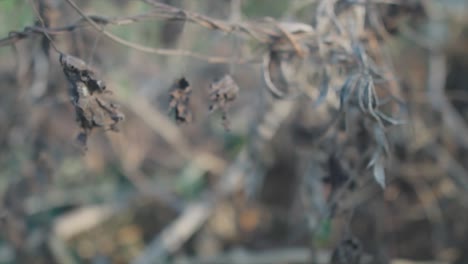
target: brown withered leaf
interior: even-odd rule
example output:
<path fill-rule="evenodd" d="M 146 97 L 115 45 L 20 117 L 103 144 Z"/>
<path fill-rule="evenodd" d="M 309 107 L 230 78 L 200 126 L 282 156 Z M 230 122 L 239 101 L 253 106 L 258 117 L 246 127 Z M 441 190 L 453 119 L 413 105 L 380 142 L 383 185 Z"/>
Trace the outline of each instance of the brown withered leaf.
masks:
<path fill-rule="evenodd" d="M 87 86 L 90 93 L 92 94 L 95 92 L 103 93 L 106 89 L 106 85 L 104 81 L 100 80 L 96 77 L 96 73 L 82 60 L 78 58 L 68 55 L 62 54 L 60 57 L 60 62 L 66 76 L 68 80 L 74 82 L 79 81 L 83 83 Z"/>
<path fill-rule="evenodd" d="M 119 111 L 119 107 L 104 96 L 111 93 L 106 87 L 105 82 L 97 78 L 95 72 L 82 60 L 69 55 L 61 54 L 60 61 L 65 75 L 70 85 L 69 92 L 71 96 L 71 101 L 75 109 L 76 115 L 76 119 L 82 130 L 77 137 L 78 142 L 86 151 L 87 147 L 87 139 L 93 128 L 100 127 L 106 130 L 118 131 L 117 124 L 124 119 L 123 113 Z"/>
<path fill-rule="evenodd" d="M 192 89 L 188 81 L 183 77 L 178 80 L 171 91 L 170 96 L 169 111 L 174 110 L 176 122 L 179 123 L 188 123 L 192 121 L 192 114 L 189 107 L 190 96 L 192 91 Z"/>
<path fill-rule="evenodd" d="M 209 111 L 212 112 L 218 109 L 222 112 L 223 124 L 226 130 L 229 130 L 229 121 L 227 117 L 227 112 L 232 102 L 236 99 L 240 89 L 230 75 L 226 75 L 218 81 L 211 83 L 210 88 L 210 99 L 212 103 L 209 108 Z"/>

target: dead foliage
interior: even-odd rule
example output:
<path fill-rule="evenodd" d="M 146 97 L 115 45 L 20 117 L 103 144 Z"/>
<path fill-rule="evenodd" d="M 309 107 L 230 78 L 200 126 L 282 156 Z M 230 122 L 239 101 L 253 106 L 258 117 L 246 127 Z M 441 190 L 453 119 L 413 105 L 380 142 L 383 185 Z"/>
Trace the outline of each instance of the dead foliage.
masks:
<path fill-rule="evenodd" d="M 175 119 L 177 123 L 188 123 L 192 122 L 193 116 L 189 106 L 190 102 L 190 96 L 192 92 L 192 89 L 188 81 L 183 77 L 177 81 L 174 86 L 170 94 L 170 98 L 169 109 L 174 111 Z"/>
<path fill-rule="evenodd" d="M 70 87 L 69 92 L 71 97 L 71 101 L 75 109 L 77 121 L 82 130 L 77 137 L 78 143 L 85 149 L 87 149 L 87 139 L 93 128 L 98 127 L 102 128 L 106 130 L 118 131 L 117 124 L 124 119 L 124 114 L 120 111 L 118 106 L 104 96 L 111 93 L 106 87 L 105 82 L 97 77 L 95 72 L 82 60 L 71 55 L 61 54 L 60 61 L 64 73 L 69 83 Z"/>
<path fill-rule="evenodd" d="M 153 253 L 178 263 L 226 263 L 232 254 L 233 262 L 260 263 L 329 263 L 336 264 L 399 263 L 398 258 L 436 260 L 442 263 L 466 263 L 467 256 L 463 246 L 468 240 L 465 211 L 467 183 L 466 105 L 463 73 L 467 70 L 466 41 L 457 43 L 459 62 L 455 63 L 444 53 L 456 45 L 436 45 L 437 36 L 448 37 L 443 31 L 453 28 L 457 35 L 467 29 L 453 27 L 440 17 L 456 0 L 439 11 L 437 1 L 351 0 L 285 1 L 288 6 L 283 18 L 254 19 L 239 6 L 253 1 L 176 1 L 143 0 L 154 8 L 148 12 L 120 18 L 81 15 L 81 19 L 71 24 L 27 27 L 0 40 L 0 46 L 48 32 L 62 47 L 67 37 L 81 37 L 74 33 L 94 21 L 95 32 L 82 30 L 85 41 L 102 35 L 129 48 L 153 54 L 188 57 L 215 63 L 250 64 L 236 73 L 236 81 L 254 88 L 241 91 L 246 101 L 238 102 L 239 87 L 230 74 L 212 82 L 204 98 L 196 98 L 191 86 L 196 80 L 180 78 L 165 96 L 177 124 L 193 123 L 192 109 L 206 108 L 222 116 L 225 129 L 229 131 L 233 103 L 259 118 L 241 116 L 238 120 L 248 120 L 221 144 L 208 127 L 193 126 L 182 135 L 177 128 L 168 126 L 164 116 L 147 119 L 158 114 L 157 109 L 129 107 L 134 113 L 128 124 L 130 135 L 110 144 L 113 149 L 100 148 L 97 155 L 88 154 L 85 166 L 69 166 L 81 161 L 69 156 L 63 145 L 53 149 L 47 146 L 60 138 L 56 132 L 64 125 L 43 125 L 45 132 L 38 133 L 34 125 L 26 126 L 29 112 L 37 107 L 24 108 L 23 97 L 25 89 L 3 89 L 0 125 L 4 173 L 19 176 L 14 168 L 40 151 L 63 154 L 63 168 L 54 168 L 61 179 L 69 176 L 71 183 L 58 181 L 39 191 L 55 191 L 49 200 L 23 182 L 6 188 L 0 213 L 1 233 L 16 250 L 33 251 L 30 241 L 37 240 L 36 222 L 47 246 L 58 263 L 64 263 L 68 252 L 87 262 L 129 262 L 140 257 L 159 262 Z M 111 93 L 97 72 L 79 58 L 62 54 L 60 62 L 70 86 L 70 95 L 81 131 L 77 139 L 85 149 L 89 134 L 97 127 L 114 131 L 124 116 L 110 99 Z M 113 225 L 108 221 L 96 224 L 101 227 L 82 232 L 76 240 L 66 241 L 58 252 L 48 231 L 60 213 L 99 202 L 111 205 L 96 210 L 99 215 L 114 205 L 115 197 L 122 197 L 123 210 L 115 211 L 125 219 Z M 181 28 L 169 26 L 161 33 L 165 49 L 134 43 L 114 35 L 104 28 L 134 23 L 156 18 Z M 114 187 L 108 197 L 94 198 L 93 193 L 103 193 L 93 180 L 89 191 L 74 182 L 90 168 L 108 176 L 104 185 Z M 132 54 L 132 73 L 147 73 L 159 81 L 165 74 L 181 67 L 145 67 L 144 58 Z M 203 31 L 216 30 L 237 39 L 210 43 L 192 32 L 189 23 L 201 26 Z M 144 207 L 141 214 L 129 200 L 135 197 L 147 196 L 173 208 L 169 214 L 164 206 Z M 214 69 L 197 62 L 189 74 L 205 78 L 221 74 L 222 69 Z M 114 47 L 96 41 L 95 56 L 101 60 L 114 53 L 116 61 L 122 61 Z M 146 98 L 128 96 L 131 103 L 155 102 L 158 90 L 134 88 Z M 406 107 L 402 99 L 411 103 L 410 133 L 391 126 L 403 124 Z M 66 49 L 85 55 L 91 41 L 70 42 Z M 16 56 L 29 58 L 23 65 L 42 65 L 39 57 L 22 49 Z M 225 13 L 239 13 L 226 21 L 212 17 L 226 17 L 205 8 L 215 2 Z M 192 52 L 200 42 L 189 39 L 193 35 L 214 49 L 204 54 Z M 23 176 L 37 181 L 52 173 L 32 166 L 34 172 Z M 39 134 L 31 151 L 17 147 L 31 134 Z M 215 171 L 209 170 L 212 156 L 219 157 L 225 166 Z M 89 218 L 75 215 L 74 221 L 62 218 L 71 228 Z M 37 82 L 24 66 L 18 68 L 18 74 Z M 45 83 L 60 87 L 53 75 L 44 75 Z M 174 38 L 182 37 L 185 50 L 177 49 Z M 265 93 L 258 97 L 259 80 L 263 77 Z M 76 4 L 91 12 L 93 1 Z M 114 70 L 130 70 L 129 65 L 118 63 Z M 156 243 L 170 238 L 174 247 Z M 191 138 L 190 145 L 180 140 L 184 135 Z M 446 20 L 465 19 L 463 13 Z M 277 253 L 295 246 L 291 254 Z M 258 75 L 258 63 L 263 65 L 262 76 Z M 19 106 L 7 107 L 9 101 L 18 102 Z M 373 261 L 366 261 L 366 252 L 372 255 Z M 9 118 L 24 113 L 25 118 Z M 22 137 L 19 128 L 29 132 Z M 73 195 L 68 188 L 80 191 Z M 70 130 L 62 132 L 68 138 Z"/>
<path fill-rule="evenodd" d="M 222 112 L 223 125 L 226 130 L 229 130 L 229 121 L 227 116 L 227 112 L 233 101 L 236 99 L 239 92 L 239 87 L 235 82 L 230 75 L 225 75 L 224 77 L 217 81 L 211 83 L 209 93 L 210 99 L 212 102 L 209 107 L 209 111 L 212 112 L 218 109 Z"/>

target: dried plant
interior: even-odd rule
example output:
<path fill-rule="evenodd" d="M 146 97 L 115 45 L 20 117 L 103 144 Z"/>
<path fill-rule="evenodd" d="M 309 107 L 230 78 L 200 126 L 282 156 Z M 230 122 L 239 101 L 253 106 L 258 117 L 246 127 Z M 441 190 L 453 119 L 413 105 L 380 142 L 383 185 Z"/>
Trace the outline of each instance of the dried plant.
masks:
<path fill-rule="evenodd" d="M 188 82 L 185 78 L 182 78 L 177 81 L 172 90 L 170 94 L 170 99 L 169 108 L 174 111 L 175 115 L 175 119 L 177 123 L 190 123 L 192 120 L 192 113 L 189 106 L 190 96 L 192 92 L 192 88 Z"/>
<path fill-rule="evenodd" d="M 39 22 L 0 39 L 0 46 L 14 45 L 38 35 L 42 37 L 44 53 L 48 56 L 51 47 L 60 55 L 60 64 L 69 85 L 69 94 L 81 132 L 77 137 L 79 144 L 86 150 L 90 134 L 97 128 L 115 131 L 124 118 L 119 106 L 112 100 L 112 93 L 98 72 L 81 59 L 61 52 L 55 43 L 60 41 L 59 33 L 65 35 L 86 28 L 92 29 L 89 34 L 97 39 L 92 52 L 93 57 L 100 37 L 143 53 L 199 59 L 197 74 L 206 70 L 204 63 L 229 64 L 229 70 L 218 69 L 223 77 L 210 83 L 208 94 L 201 95 L 191 86 L 201 80 L 179 78 L 164 99 L 176 123 L 186 125 L 187 130 L 177 126 L 143 98 L 126 103 L 130 111 L 141 119 L 134 123 L 136 138 L 123 136 L 117 144 L 110 136 L 110 144 L 120 159 L 118 165 L 137 191 L 175 207 L 178 217 L 149 243 L 135 262 L 150 263 L 185 249 L 184 245 L 193 236 L 211 247 L 229 248 L 233 245 L 248 248 L 252 245 L 240 234 L 235 234 L 235 223 L 231 223 L 230 241 L 227 247 L 217 239 L 210 237 L 210 225 L 204 225 L 221 202 L 228 204 L 220 215 L 229 214 L 230 218 L 219 221 L 236 221 L 236 214 L 252 204 L 266 206 L 261 218 L 254 213 L 241 217 L 254 242 L 288 244 L 299 241 L 306 246 L 307 258 L 297 263 L 314 263 L 309 251 L 319 248 L 309 239 L 320 231 L 320 224 L 342 216 L 342 212 L 353 211 L 377 192 L 390 201 L 398 199 L 401 190 L 395 190 L 394 178 L 413 171 L 403 167 L 407 156 L 426 161 L 437 160 L 456 181 L 456 187 L 468 189 L 464 162 L 453 159 L 454 153 L 464 153 L 467 145 L 463 107 L 455 109 L 443 90 L 447 67 L 443 54 L 450 47 L 417 36 L 407 24 L 422 18 L 436 24 L 441 21 L 433 1 L 365 0 L 338 0 L 290 1 L 284 18 L 243 19 L 242 0 L 229 0 L 230 5 L 217 4 L 232 14 L 228 21 L 185 9 L 195 8 L 187 1 L 140 0 L 152 9 L 131 16 L 109 18 L 104 16 L 88 15 L 72 0 L 65 1 L 81 17 L 77 22 L 61 26 L 42 18 L 44 10 L 38 12 Z M 233 135 L 236 154 L 233 162 L 230 155 L 206 154 L 198 149 L 225 150 L 225 146 L 216 146 L 201 136 L 205 130 L 193 116 L 198 103 L 209 108 L 209 113 L 219 112 L 226 132 L 232 128 L 233 105 L 241 104 L 238 97 L 260 89 L 260 95 L 248 103 L 250 114 L 244 117 L 249 128 L 245 135 Z M 423 48 L 429 54 L 428 85 L 431 96 L 423 97 L 420 89 L 404 89 L 384 48 L 400 33 Z M 146 178 L 152 176 L 156 163 L 169 167 L 167 171 L 179 171 L 181 166 L 187 166 L 182 179 L 188 173 L 193 189 L 207 186 L 199 204 L 192 205 L 174 198 L 164 190 L 160 193 Z M 110 31 L 109 26 L 127 25 L 151 20 L 164 20 L 165 25 L 161 34 L 163 48 L 143 45 L 123 38 Z M 223 42 L 222 56 L 182 49 L 172 49 L 175 45 L 187 48 L 192 40 L 185 39 L 193 28 L 190 23 L 210 31 L 217 31 L 236 40 L 228 45 Z M 392 127 L 407 124 L 407 108 L 403 100 L 406 92 L 427 101 L 415 111 L 426 120 L 418 125 L 417 134 L 428 134 L 412 149 L 405 145 L 408 141 L 392 134 Z M 364 243 L 353 237 L 347 237 L 337 244 L 330 257 L 333 264 L 365 264 Z M 430 192 L 419 195 L 424 210 L 435 226 L 442 222 Z M 168 144 L 161 146 L 146 145 L 146 137 L 132 147 L 142 127 L 146 125 Z M 250 74 L 264 85 L 248 86 L 241 90 L 238 83 L 250 83 L 240 75 L 239 64 L 253 68 Z M 286 232 L 284 240 L 261 237 L 263 230 L 274 230 L 276 225 Z M 163 79 L 167 69 L 154 66 L 148 73 L 159 75 L 155 79 Z M 440 112 L 443 129 L 429 117 L 435 111 Z M 157 151 L 173 148 L 176 158 Z M 129 146 L 128 153 L 120 154 L 122 146 Z M 212 263 L 226 263 L 226 258 L 221 257 Z M 450 130 L 454 139 L 444 134 L 442 129 Z M 12 242 L 27 229 L 19 229 Z M 24 65 L 18 65 L 18 72 L 26 72 Z M 27 65 L 40 65 L 34 58 Z M 300 20 L 299 12 L 310 12 Z M 455 28 L 458 35 L 467 28 Z M 160 89 L 153 89 L 151 94 L 155 96 Z M 79 48 L 73 47 L 73 54 L 79 53 Z M 148 136 L 148 142 L 160 142 Z M 33 144 L 41 146 L 42 138 Z M 134 236 L 139 232 L 125 230 Z M 437 150 L 437 154 L 429 154 L 429 150 Z M 210 72 L 208 80 L 217 75 Z M 194 140 L 184 140 L 194 134 Z M 425 184 L 415 184 L 416 189 Z M 0 218 L 5 215 L 1 209 Z"/>
<path fill-rule="evenodd" d="M 70 55 L 61 54 L 60 61 L 64 73 L 69 83 L 70 87 L 69 92 L 71 97 L 71 101 L 75 109 L 77 121 L 83 131 L 77 137 L 78 142 L 86 149 L 87 147 L 87 139 L 93 128 L 100 127 L 109 130 L 118 131 L 117 124 L 124 119 L 124 115 L 120 111 L 116 104 L 108 101 L 103 95 L 111 93 L 106 88 L 105 82 L 97 78 L 95 72 L 88 67 L 84 61 Z"/>
<path fill-rule="evenodd" d="M 220 108 L 222 114 L 223 124 L 226 130 L 229 130 L 229 122 L 227 112 L 233 101 L 236 99 L 239 92 L 239 88 L 235 82 L 230 75 L 226 75 L 218 81 L 211 83 L 209 91 L 210 95 L 210 99 L 212 103 L 209 107 L 209 111 L 212 112 Z"/>

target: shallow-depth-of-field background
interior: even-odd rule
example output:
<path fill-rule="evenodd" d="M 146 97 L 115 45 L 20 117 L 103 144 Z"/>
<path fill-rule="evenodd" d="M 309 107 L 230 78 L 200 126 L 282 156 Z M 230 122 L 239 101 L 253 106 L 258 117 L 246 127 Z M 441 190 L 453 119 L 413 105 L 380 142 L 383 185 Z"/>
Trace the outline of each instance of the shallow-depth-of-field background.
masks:
<path fill-rule="evenodd" d="M 0 0 L 0 263 L 174 263 L 296 264 L 308 263 L 355 264 L 468 263 L 468 0 L 115 0 Z M 84 79 L 106 84 L 105 90 L 93 90 Z M 87 64 L 78 70 L 70 66 L 76 57 Z M 83 86 L 85 93 L 75 94 Z"/>

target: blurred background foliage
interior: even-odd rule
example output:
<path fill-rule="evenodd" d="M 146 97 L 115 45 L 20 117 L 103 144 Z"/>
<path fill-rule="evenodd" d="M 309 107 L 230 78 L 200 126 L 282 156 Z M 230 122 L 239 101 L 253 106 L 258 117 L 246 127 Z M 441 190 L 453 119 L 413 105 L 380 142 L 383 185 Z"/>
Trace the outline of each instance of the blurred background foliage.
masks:
<path fill-rule="evenodd" d="M 69 101 L 68 86 L 56 53 L 43 47 L 44 36 L 36 34 L 0 49 L 0 192 L 2 196 L 0 232 L 0 263 L 140 263 L 141 257 L 158 256 L 147 263 L 393 263 L 467 263 L 468 222 L 468 152 L 466 122 L 468 115 L 467 71 L 468 67 L 468 2 L 462 0 L 438 1 L 363 1 L 339 0 L 344 6 L 364 2 L 373 2 L 389 34 L 377 44 L 385 53 L 398 82 L 397 92 L 407 106 L 408 124 L 387 130 L 393 154 L 391 165 L 386 168 L 387 186 L 383 191 L 374 181 L 371 171 L 362 169 L 354 171 L 358 179 L 346 175 L 337 192 L 334 185 L 366 151 L 371 136 L 362 131 L 354 140 L 357 146 L 339 147 L 345 136 L 340 134 L 319 144 L 314 144 L 314 129 L 303 131 L 301 125 L 317 128 L 330 118 L 332 99 L 318 109 L 303 109 L 304 102 L 293 103 L 297 108 L 280 126 L 252 167 L 243 169 L 246 174 L 265 173 L 260 189 L 253 198 L 248 195 L 249 188 L 240 188 L 226 197 L 216 195 L 227 171 L 233 168 L 245 149 L 257 143 L 251 129 L 261 126 L 258 119 L 267 116 L 270 97 L 266 90 L 259 64 L 214 64 L 181 56 L 160 56 L 148 54 L 115 43 L 90 27 L 53 35 L 53 40 L 62 51 L 82 59 L 92 66 L 106 82 L 126 116 L 119 133 L 97 130 L 89 137 L 88 150 L 84 155 L 74 141 L 79 131 L 73 108 Z M 147 46 L 189 50 L 209 55 L 232 58 L 260 54 L 263 48 L 250 39 L 237 39 L 232 35 L 204 28 L 189 22 L 150 19 L 126 25 L 110 25 L 105 28 L 124 39 Z M 267 16 L 283 21 L 314 24 L 318 1 L 242 0 L 166 0 L 161 2 L 226 21 L 256 21 Z M 0 38 L 33 25 L 39 26 L 33 6 L 48 19 L 51 28 L 70 25 L 81 18 L 64 0 L 0 0 Z M 240 88 L 240 93 L 228 112 L 231 131 L 224 131 L 220 113 L 208 114 L 209 100 L 207 95 L 210 84 L 226 74 L 232 75 Z M 160 252 L 163 243 L 158 239 L 199 201 L 212 209 L 202 222 L 174 251 Z M 143 1 L 109 0 L 104 1 L 76 0 L 77 4 L 89 15 L 112 17 L 130 16 L 150 11 L 150 6 Z M 169 92 L 175 81 L 182 77 L 187 78 L 193 90 L 190 106 L 194 117 L 193 123 L 177 126 L 169 113 Z M 345 249 L 348 237 L 357 238 L 362 247 L 360 262 L 329 260 L 332 255 Z M 334 192 L 346 194 L 335 204 L 328 200 Z M 441 79 L 438 95 L 429 87 Z M 241 3 L 237 19 L 233 10 L 234 3 Z M 340 212 L 332 216 L 322 213 L 328 210 Z M 434 79 L 433 73 L 443 75 Z"/>

